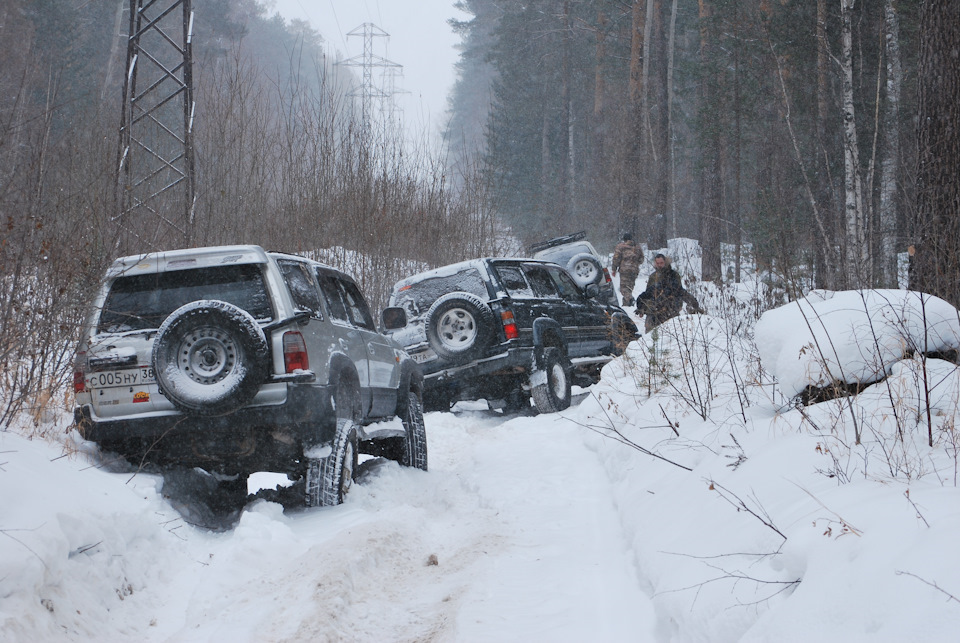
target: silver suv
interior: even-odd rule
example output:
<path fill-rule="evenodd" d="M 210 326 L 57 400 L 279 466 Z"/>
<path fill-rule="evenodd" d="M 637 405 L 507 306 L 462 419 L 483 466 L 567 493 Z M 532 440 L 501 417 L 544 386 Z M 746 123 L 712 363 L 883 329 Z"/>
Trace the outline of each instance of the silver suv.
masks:
<path fill-rule="evenodd" d="M 600 290 L 600 298 L 613 305 L 619 305 L 609 272 L 604 265 L 604 261 L 591 243 L 586 240 L 586 231 L 581 231 L 576 233 L 533 244 L 529 248 L 534 258 L 552 262 L 563 266 L 581 288 L 585 288 L 591 284 L 596 284 Z"/>
<path fill-rule="evenodd" d="M 423 379 L 420 369 L 396 342 L 378 332 L 367 304 L 353 278 L 335 269 L 297 256 L 268 252 L 257 246 L 224 246 L 163 252 L 117 259 L 107 272 L 80 342 L 74 377 L 76 427 L 84 437 L 137 463 L 201 468 L 219 477 L 223 492 L 246 499 L 247 477 L 257 471 L 280 472 L 301 483 L 307 506 L 339 504 L 352 483 L 358 451 L 394 459 L 405 465 L 427 470 L 426 438 L 421 407 Z"/>

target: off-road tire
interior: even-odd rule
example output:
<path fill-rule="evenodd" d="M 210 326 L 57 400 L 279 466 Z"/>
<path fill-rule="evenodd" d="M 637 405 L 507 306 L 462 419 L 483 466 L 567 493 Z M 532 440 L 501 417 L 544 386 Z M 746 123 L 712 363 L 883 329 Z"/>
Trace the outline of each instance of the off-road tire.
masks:
<path fill-rule="evenodd" d="M 332 447 L 332 452 L 325 458 L 308 458 L 305 479 L 305 503 L 308 507 L 323 506 L 334 506 L 342 503 L 352 485 L 357 466 L 357 434 L 355 425 L 350 419 L 340 418 L 337 422 L 337 428 Z"/>
<path fill-rule="evenodd" d="M 591 254 L 587 253 L 580 253 L 570 258 L 566 266 L 567 271 L 578 285 L 583 288 L 591 284 L 599 284 L 603 277 L 603 268 L 599 260 Z"/>
<path fill-rule="evenodd" d="M 425 330 L 429 344 L 438 355 L 447 359 L 472 357 L 480 348 L 487 345 L 492 337 L 494 326 L 493 312 L 478 296 L 464 292 L 455 292 L 443 296 L 436 300 L 425 315 Z"/>
<path fill-rule="evenodd" d="M 570 406 L 571 398 L 571 366 L 559 348 L 549 347 L 544 350 L 543 363 L 542 369 L 535 370 L 531 377 L 532 386 L 531 391 L 534 402 L 540 413 L 552 413 L 564 410 Z"/>
<path fill-rule="evenodd" d="M 399 461 L 401 466 L 414 467 L 426 471 L 428 462 L 426 434 L 422 410 L 419 397 L 410 391 L 407 395 L 407 402 L 405 411 L 402 417 L 402 422 L 405 432 L 403 451 Z"/>
<path fill-rule="evenodd" d="M 269 373 L 269 347 L 262 329 L 249 313 L 227 302 L 216 300 L 202 300 L 185 305 L 171 313 L 159 328 L 153 347 L 152 363 L 159 388 L 168 400 L 182 412 L 195 415 L 212 416 L 227 414 L 251 402 Z"/>

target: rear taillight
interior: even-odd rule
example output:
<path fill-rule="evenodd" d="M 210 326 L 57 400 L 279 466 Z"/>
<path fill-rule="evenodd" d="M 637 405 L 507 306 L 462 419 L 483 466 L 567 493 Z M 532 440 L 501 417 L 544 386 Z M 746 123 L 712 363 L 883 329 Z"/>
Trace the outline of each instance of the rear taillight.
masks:
<path fill-rule="evenodd" d="M 501 312 L 501 318 L 505 334 L 508 340 L 519 338 L 519 332 L 515 320 L 514 314 L 509 310 Z"/>
<path fill-rule="evenodd" d="M 606 283 L 611 283 L 612 279 L 607 268 L 604 267 L 603 270 L 604 278 Z"/>
<path fill-rule="evenodd" d="M 85 382 L 85 372 L 78 370 L 73 373 L 73 389 L 75 394 L 82 393 L 86 391 Z"/>
<path fill-rule="evenodd" d="M 309 370 L 309 361 L 304 339 L 302 334 L 297 331 L 289 331 L 284 333 L 282 340 L 285 368 L 286 373 L 291 373 L 297 370 Z"/>

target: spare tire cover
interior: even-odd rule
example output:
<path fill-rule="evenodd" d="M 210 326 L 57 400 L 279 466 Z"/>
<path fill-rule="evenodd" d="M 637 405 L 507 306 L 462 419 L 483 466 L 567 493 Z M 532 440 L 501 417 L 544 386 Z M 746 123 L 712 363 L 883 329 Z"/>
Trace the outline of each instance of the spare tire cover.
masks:
<path fill-rule="evenodd" d="M 223 415 L 236 410 L 251 401 L 269 374 L 268 343 L 260 326 L 249 313 L 227 302 L 216 300 L 199 300 L 185 305 L 171 313 L 160 327 L 153 346 L 152 361 L 157 381 L 163 395 L 182 412 L 205 416 Z"/>

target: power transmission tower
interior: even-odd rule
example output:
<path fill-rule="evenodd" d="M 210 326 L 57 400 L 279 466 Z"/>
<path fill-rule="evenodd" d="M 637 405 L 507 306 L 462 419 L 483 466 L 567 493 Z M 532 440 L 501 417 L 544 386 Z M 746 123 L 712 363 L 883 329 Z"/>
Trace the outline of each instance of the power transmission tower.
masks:
<path fill-rule="evenodd" d="M 192 69 L 192 39 L 193 21 L 192 0 L 129 0 L 129 30 L 117 170 L 116 217 L 118 232 L 117 245 L 126 251 L 156 249 L 158 245 L 189 246 L 193 239 L 194 217 L 195 163 L 192 130 L 194 107 Z"/>
<path fill-rule="evenodd" d="M 345 60 L 338 64 L 362 68 L 362 79 L 360 89 L 349 95 L 361 97 L 361 111 L 362 126 L 365 136 L 369 136 L 371 128 L 371 115 L 373 99 L 390 99 L 394 93 L 389 93 L 374 85 L 373 78 L 373 70 L 377 68 L 397 70 L 403 66 L 373 53 L 373 42 L 375 37 L 390 37 L 387 33 L 372 23 L 365 23 L 349 32 L 346 36 L 363 37 L 363 54 Z"/>

